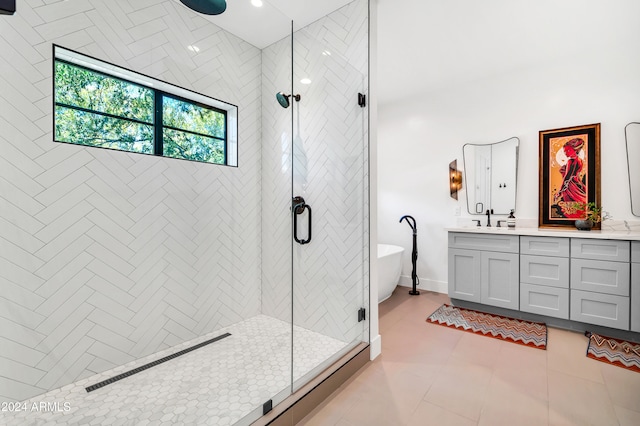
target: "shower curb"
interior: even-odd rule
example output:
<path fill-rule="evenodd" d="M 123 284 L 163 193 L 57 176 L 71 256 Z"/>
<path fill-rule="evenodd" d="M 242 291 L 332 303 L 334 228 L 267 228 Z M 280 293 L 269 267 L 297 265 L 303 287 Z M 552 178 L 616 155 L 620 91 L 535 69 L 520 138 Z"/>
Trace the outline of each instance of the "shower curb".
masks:
<path fill-rule="evenodd" d="M 287 398 L 270 412 L 254 422 L 251 426 L 291 426 L 295 425 L 311 412 L 352 376 L 370 361 L 370 344 L 362 343 L 346 354 L 304 386 Z"/>

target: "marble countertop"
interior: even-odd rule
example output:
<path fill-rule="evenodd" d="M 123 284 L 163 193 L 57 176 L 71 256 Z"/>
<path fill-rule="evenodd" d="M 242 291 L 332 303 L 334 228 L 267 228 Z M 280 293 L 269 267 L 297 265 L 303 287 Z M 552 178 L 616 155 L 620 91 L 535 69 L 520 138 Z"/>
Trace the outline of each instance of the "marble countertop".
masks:
<path fill-rule="evenodd" d="M 552 228 L 522 227 L 511 228 L 494 226 L 492 227 L 470 225 L 468 226 L 462 226 L 445 228 L 446 231 L 453 232 L 462 232 L 473 233 L 521 235 L 530 236 L 561 237 L 602 239 L 623 240 L 640 241 L 640 230 L 633 229 L 629 230 L 625 229 L 624 230 L 608 228 L 603 227 L 603 230 L 579 231 L 576 229 Z"/>

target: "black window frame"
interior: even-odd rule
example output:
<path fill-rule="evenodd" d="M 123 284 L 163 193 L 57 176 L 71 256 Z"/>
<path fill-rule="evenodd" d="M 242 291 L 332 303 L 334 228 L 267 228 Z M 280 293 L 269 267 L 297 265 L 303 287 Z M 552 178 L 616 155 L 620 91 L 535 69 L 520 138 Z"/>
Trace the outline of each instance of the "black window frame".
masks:
<path fill-rule="evenodd" d="M 174 159 L 183 160 L 206 164 L 211 164 L 237 167 L 237 165 L 230 165 L 228 156 L 229 152 L 229 128 L 228 111 L 205 103 L 136 82 L 66 60 L 55 56 L 55 48 L 59 47 L 70 52 L 79 53 L 54 44 L 53 65 L 53 140 L 56 142 L 92 148 L 99 148 L 136 154 L 150 155 Z M 149 123 L 138 119 L 120 116 L 96 110 L 70 105 L 56 101 L 56 62 L 59 62 L 135 86 L 141 87 L 152 92 L 154 100 L 153 122 Z M 56 110 L 57 106 L 111 118 L 153 127 L 153 154 L 122 149 L 89 145 L 56 139 Z M 165 125 L 163 121 L 163 100 L 167 97 L 222 114 L 224 118 L 224 135 L 221 137 Z M 204 161 L 164 155 L 163 129 L 169 129 L 202 137 L 223 141 L 223 163 Z M 147 79 L 161 81 L 130 70 L 127 71 L 143 76 Z M 109 65 L 114 65 L 107 62 L 82 54 L 80 54 Z M 179 87 L 163 81 L 164 84 Z M 180 89 L 189 91 L 188 89 L 180 88 Z M 126 69 L 122 67 L 116 67 Z"/>
<path fill-rule="evenodd" d="M 222 140 L 224 143 L 223 153 L 224 163 L 215 163 L 205 162 L 212 164 L 219 164 L 228 165 L 228 122 L 227 111 L 196 101 L 157 89 L 155 89 L 154 96 L 159 93 L 161 101 L 159 103 L 156 96 L 154 99 L 156 109 L 155 113 L 157 118 L 159 114 L 161 118 L 160 127 L 161 132 L 159 138 L 162 141 L 161 153 L 163 150 L 163 131 L 165 128 L 173 130 L 213 139 Z M 215 136 L 184 129 L 178 128 L 171 126 L 165 126 L 162 119 L 163 115 L 163 101 L 165 97 L 170 98 L 197 106 L 220 113 L 224 116 L 224 137 L 222 138 Z M 158 138 L 157 134 L 155 132 L 156 128 L 154 124 L 154 137 Z M 196 160 L 188 160 L 190 161 L 203 162 Z M 168 158 L 178 158 L 176 157 L 165 157 Z"/>

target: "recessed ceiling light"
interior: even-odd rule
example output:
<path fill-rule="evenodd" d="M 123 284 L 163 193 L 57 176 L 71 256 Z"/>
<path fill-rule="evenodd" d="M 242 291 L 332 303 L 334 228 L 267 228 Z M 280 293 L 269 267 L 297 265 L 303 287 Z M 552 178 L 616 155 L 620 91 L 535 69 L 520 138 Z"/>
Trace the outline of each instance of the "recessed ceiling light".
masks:
<path fill-rule="evenodd" d="M 326 50 L 321 53 L 326 56 L 331 56 L 331 52 L 327 50 Z"/>
<path fill-rule="evenodd" d="M 311 83 L 311 80 L 308 78 L 304 78 L 300 80 L 300 83 L 307 85 Z"/>
<path fill-rule="evenodd" d="M 261 0 L 251 0 L 251 4 L 256 7 L 262 7 L 263 5 L 263 1 Z"/>
<path fill-rule="evenodd" d="M 200 51 L 200 48 L 195 45 L 189 45 L 187 48 L 191 51 L 196 53 Z"/>

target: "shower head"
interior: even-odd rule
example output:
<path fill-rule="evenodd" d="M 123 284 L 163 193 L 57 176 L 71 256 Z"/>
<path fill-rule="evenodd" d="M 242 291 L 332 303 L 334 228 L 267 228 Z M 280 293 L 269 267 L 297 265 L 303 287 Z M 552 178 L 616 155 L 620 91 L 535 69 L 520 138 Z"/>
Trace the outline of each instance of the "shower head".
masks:
<path fill-rule="evenodd" d="M 292 95 L 285 95 L 281 92 L 279 92 L 276 94 L 276 98 L 278 102 L 283 108 L 288 108 L 290 105 L 289 100 L 288 98 Z"/>
<path fill-rule="evenodd" d="M 286 95 L 282 92 L 278 92 L 276 95 L 276 98 L 280 105 L 284 108 L 288 108 L 290 105 L 289 98 L 292 97 L 297 101 L 300 101 L 301 98 L 299 94 L 293 95 Z"/>
<path fill-rule="evenodd" d="M 184 5 L 197 12 L 208 15 L 218 15 L 223 13 L 226 9 L 226 0 L 180 0 Z"/>

